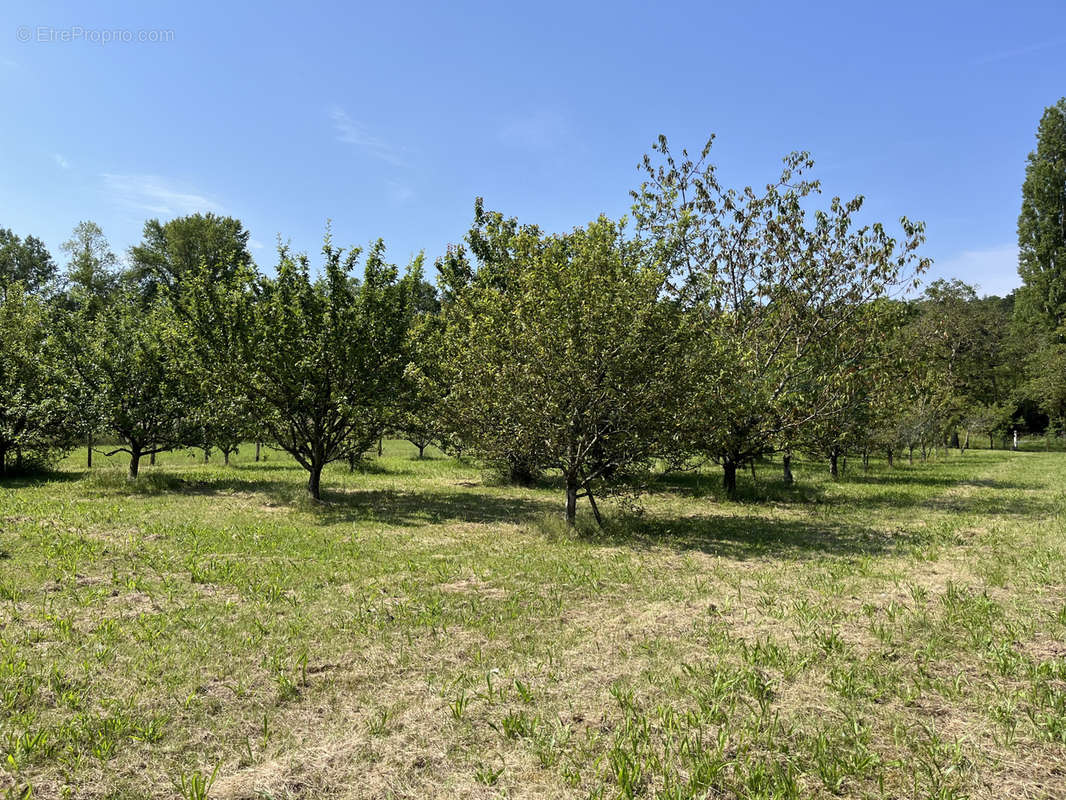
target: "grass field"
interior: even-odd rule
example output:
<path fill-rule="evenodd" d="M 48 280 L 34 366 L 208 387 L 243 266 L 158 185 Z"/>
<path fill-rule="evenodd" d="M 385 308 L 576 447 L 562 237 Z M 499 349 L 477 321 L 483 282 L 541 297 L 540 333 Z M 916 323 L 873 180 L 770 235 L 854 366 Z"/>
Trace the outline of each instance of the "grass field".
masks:
<path fill-rule="evenodd" d="M 201 465 L 191 453 L 168 454 L 129 486 L 118 458 L 85 474 L 77 453 L 51 479 L 0 483 L 0 796 L 47 798 L 519 798 L 1066 797 L 1066 453 L 972 452 L 933 464 L 883 466 L 830 483 L 819 466 L 798 466 L 799 489 L 786 492 L 771 481 L 776 465 L 761 467 L 758 502 L 723 502 L 712 474 L 663 479 L 638 516 L 615 509 L 604 534 L 582 524 L 573 536 L 561 524 L 562 492 L 492 485 L 477 469 L 440 457 L 417 461 L 410 446 L 392 441 L 383 456 L 354 474 L 337 465 L 323 477 L 329 504 L 314 508 L 303 499 L 304 472 L 278 453 L 255 465 L 244 450 L 231 467 Z"/>

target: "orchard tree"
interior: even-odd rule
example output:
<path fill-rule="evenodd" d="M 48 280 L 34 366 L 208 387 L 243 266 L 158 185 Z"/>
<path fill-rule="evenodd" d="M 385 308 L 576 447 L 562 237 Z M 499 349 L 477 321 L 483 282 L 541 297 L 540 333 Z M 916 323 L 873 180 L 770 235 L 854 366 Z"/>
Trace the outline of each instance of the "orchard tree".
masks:
<path fill-rule="evenodd" d="M 408 278 L 412 288 L 409 327 L 409 363 L 405 372 L 404 389 L 399 407 L 392 425 L 396 433 L 417 447 L 419 459 L 424 457 L 425 448 L 432 444 L 443 444 L 447 438 L 448 432 L 443 411 L 443 388 L 437 378 L 439 371 L 436 363 L 440 356 L 441 321 L 439 314 L 441 307 L 435 287 L 424 279 L 423 257 L 420 253 L 411 264 Z"/>
<path fill-rule="evenodd" d="M 780 179 L 759 192 L 749 187 L 739 191 L 722 187 L 708 158 L 713 137 L 695 160 L 684 151 L 679 161 L 672 156 L 664 136 L 654 147 L 660 158 L 644 157 L 646 180 L 633 194 L 639 231 L 662 248 L 672 271 L 668 291 L 700 333 L 700 341 L 686 353 L 690 413 L 685 436 L 691 453 L 711 458 L 723 466 L 725 492 L 735 497 L 737 467 L 775 449 L 776 442 L 792 440 L 799 429 L 833 412 L 832 392 L 812 393 L 806 390 L 815 379 L 833 385 L 833 375 L 820 375 L 828 362 L 818 354 L 858 329 L 850 324 L 868 303 L 903 290 L 928 263 L 915 254 L 924 237 L 922 224 L 901 219 L 902 239 L 892 238 L 880 224 L 857 227 L 853 221 L 863 205 L 861 196 L 846 202 L 834 197 L 827 209 L 806 213 L 820 185 L 803 177 L 813 163 L 805 152 L 787 156 Z M 848 343 L 849 356 L 833 366 L 836 371 L 849 371 L 878 334 L 875 329 Z"/>
<path fill-rule="evenodd" d="M 276 280 L 265 281 L 261 296 L 252 305 L 254 321 L 245 340 L 252 402 L 263 415 L 262 424 L 277 445 L 292 455 L 309 473 L 307 492 L 315 500 L 321 499 L 321 471 L 326 464 L 338 460 L 376 440 L 395 413 L 408 360 L 406 348 L 412 280 L 399 278 L 397 269 L 384 261 L 384 245 L 379 239 L 367 253 L 361 282 L 351 280 L 361 250 L 334 248 L 328 230 L 323 247 L 324 265 L 320 278 L 312 278 L 307 256 L 291 254 L 287 247 L 280 246 Z"/>
<path fill-rule="evenodd" d="M 198 405 L 199 388 L 193 379 L 187 355 L 182 345 L 178 322 L 169 306 L 157 303 L 146 311 L 138 309 L 136 297 L 120 296 L 94 319 L 80 318 L 80 324 L 67 329 L 66 344 L 69 362 L 83 386 L 82 395 L 95 398 L 100 430 L 113 433 L 121 444 L 104 455 L 110 456 L 123 451 L 130 456 L 128 475 L 131 481 L 138 477 L 141 458 L 195 443 L 198 430 L 194 413 Z"/>
<path fill-rule="evenodd" d="M 70 423 L 72 409 L 63 361 L 51 333 L 50 311 L 42 301 L 26 292 L 19 282 L 5 286 L 0 296 L 0 476 L 6 475 L 10 470 L 46 464 L 52 457 L 73 444 L 76 430 Z"/>
<path fill-rule="evenodd" d="M 540 228 L 534 225 L 522 225 L 498 211 L 485 211 L 481 197 L 475 200 L 474 221 L 466 236 L 469 252 L 464 246 L 450 246 L 445 256 L 437 262 L 441 304 L 445 311 L 455 303 L 466 288 L 476 282 L 479 287 L 507 293 L 524 264 L 529 263 L 545 244 Z M 446 417 L 445 425 L 450 432 L 449 441 L 465 448 L 476 441 L 485 425 L 512 431 L 513 435 L 479 454 L 481 459 L 513 484 L 530 486 L 540 476 L 545 459 L 536 440 L 524 434 L 521 419 L 504 419 L 507 408 L 495 408 L 497 416 L 479 420 L 472 418 L 458 403 L 448 402 L 441 405 Z M 455 382 L 453 377 L 444 377 L 439 371 L 430 377 L 438 394 L 447 395 Z M 424 376 L 429 376 L 435 360 L 430 359 L 418 364 Z M 442 367 L 446 359 L 442 354 L 436 361 Z"/>
<path fill-rule="evenodd" d="M 806 381 L 798 384 L 787 396 L 800 407 L 793 415 L 802 418 L 785 452 L 785 483 L 791 483 L 787 460 L 796 441 L 802 450 L 828 459 L 831 478 L 841 475 L 841 464 L 850 452 L 860 451 L 866 466 L 871 432 L 877 423 L 878 395 L 892 390 L 891 383 L 894 378 L 893 360 L 897 357 L 892 335 L 900 320 L 903 308 L 899 303 L 880 301 L 864 304 L 847 324 L 811 354 L 821 362 L 814 369 L 805 371 Z M 803 409 L 817 409 L 818 413 L 802 420 Z"/>
<path fill-rule="evenodd" d="M 623 224 L 601 218 L 567 235 L 548 237 L 496 216 L 493 223 L 512 232 L 507 245 L 507 259 L 491 258 L 461 286 L 447 286 L 446 295 L 456 298 L 443 306 L 446 325 L 445 364 L 453 379 L 447 403 L 476 454 L 500 463 L 521 452 L 535 469 L 558 468 L 564 480 L 566 521 L 573 526 L 579 497 L 587 497 L 599 522 L 600 514 L 594 498 L 649 465 L 662 450 L 675 420 L 677 372 L 680 364 L 680 333 L 672 304 L 661 301 L 667 275 L 639 242 L 626 238 Z"/>

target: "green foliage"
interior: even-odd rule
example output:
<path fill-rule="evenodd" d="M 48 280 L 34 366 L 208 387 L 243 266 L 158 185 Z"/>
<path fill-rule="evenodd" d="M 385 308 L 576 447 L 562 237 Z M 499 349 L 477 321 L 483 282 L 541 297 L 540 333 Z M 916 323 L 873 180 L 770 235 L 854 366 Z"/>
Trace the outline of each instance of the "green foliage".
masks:
<path fill-rule="evenodd" d="M 325 464 L 361 452 L 380 435 L 395 414 L 407 362 L 407 338 L 412 277 L 399 280 L 397 269 L 384 261 L 384 245 L 379 239 L 366 255 L 362 282 L 351 279 L 360 251 L 333 248 L 328 231 L 323 247 L 324 265 L 322 277 L 313 279 L 306 255 L 293 256 L 285 246 L 280 248 L 276 279 L 264 281 L 261 296 L 253 301 L 248 293 L 243 294 L 252 323 L 246 328 L 244 364 L 248 365 L 251 401 L 261 410 L 263 430 L 309 472 L 308 493 L 316 500 L 320 498 L 320 475 Z"/>
<path fill-rule="evenodd" d="M 0 286 L 16 282 L 21 284 L 26 292 L 33 294 L 40 293 L 47 288 L 55 276 L 57 268 L 50 254 L 42 241 L 31 235 L 21 238 L 9 229 L 0 228 Z"/>
<path fill-rule="evenodd" d="M 43 466 L 70 445 L 77 426 L 70 425 L 71 408 L 69 386 L 61 355 L 52 331 L 51 313 L 41 300 L 25 292 L 19 283 L 0 286 L 0 477 L 8 472 Z"/>
<path fill-rule="evenodd" d="M 688 451 L 722 463 L 727 491 L 734 494 L 736 467 L 773 450 L 777 441 L 791 439 L 802 427 L 837 412 L 841 378 L 857 369 L 876 368 L 868 355 L 881 334 L 877 326 L 856 324 L 866 305 L 916 284 L 915 279 L 929 264 L 915 253 L 924 239 L 924 225 L 901 219 L 902 239 L 891 238 L 880 223 L 856 228 L 853 219 L 863 206 L 861 196 L 846 202 L 834 197 L 827 209 L 808 214 L 807 208 L 820 185 L 804 176 L 814 163 L 805 152 L 786 156 L 780 178 L 760 193 L 749 187 L 739 191 L 722 187 L 708 158 L 713 138 L 694 161 L 684 150 L 679 161 L 671 155 L 665 136 L 654 147 L 660 158 L 644 157 L 647 179 L 633 195 L 638 228 L 663 255 L 671 269 L 670 293 L 700 336 L 686 355 L 690 412 L 683 441 Z"/>
<path fill-rule="evenodd" d="M 561 471 L 567 491 L 567 519 L 573 522 L 579 489 L 590 498 L 645 467 L 663 448 L 670 431 L 681 340 L 671 305 L 660 302 L 666 275 L 639 243 L 626 238 L 623 225 L 601 218 L 567 235 L 542 237 L 537 229 L 487 214 L 469 236 L 475 251 L 487 255 L 465 285 L 447 285 L 443 314 L 446 327 L 445 365 L 452 378 L 448 413 L 477 454 L 497 464 L 512 464 L 522 458 L 533 471 L 550 467 Z"/>
<path fill-rule="evenodd" d="M 1038 126 L 1036 149 L 1029 154 L 1025 180 L 1022 187 L 1022 206 L 1018 221 L 1019 271 L 1024 283 L 1020 295 L 1023 313 L 1034 313 L 1048 330 L 1055 331 L 1066 322 L 1066 197 L 1066 96 L 1046 109 Z"/>
<path fill-rule="evenodd" d="M 91 316 L 98 314 L 107 303 L 118 284 L 118 276 L 115 271 L 117 260 L 99 226 L 91 221 L 83 221 L 76 226 L 71 239 L 62 244 L 62 249 L 69 254 L 70 259 L 64 277 L 69 302 L 72 307 L 86 312 Z"/>
<path fill-rule="evenodd" d="M 160 302 L 142 312 L 135 298 L 126 294 L 93 319 L 84 314 L 71 315 L 65 333 L 65 345 L 70 364 L 76 374 L 84 408 L 95 416 L 91 429 L 107 431 L 118 438 L 120 445 L 111 451 L 130 454 L 129 478 L 137 478 L 141 457 L 162 452 L 196 441 L 197 429 L 193 415 L 199 392 L 187 353 L 181 342 L 179 323 L 170 307 Z"/>
<path fill-rule="evenodd" d="M 240 221 L 232 217 L 198 213 L 161 223 L 157 218 L 145 222 L 142 243 L 130 249 L 131 267 L 128 277 L 140 290 L 149 302 L 161 295 L 181 296 L 185 282 L 202 269 L 207 269 L 214 280 L 223 280 L 250 266 L 252 261 L 248 248 L 249 233 Z"/>

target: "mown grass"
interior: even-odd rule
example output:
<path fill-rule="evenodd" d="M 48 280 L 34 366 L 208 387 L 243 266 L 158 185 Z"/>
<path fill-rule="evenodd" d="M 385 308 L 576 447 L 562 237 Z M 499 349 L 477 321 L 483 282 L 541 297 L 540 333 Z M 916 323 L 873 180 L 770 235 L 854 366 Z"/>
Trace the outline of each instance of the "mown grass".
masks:
<path fill-rule="evenodd" d="M 200 464 L 198 453 L 168 454 L 131 486 L 118 459 L 86 473 L 75 453 L 54 476 L 0 484 L 0 795 L 40 797 L 387 798 L 1066 797 L 1066 455 L 970 451 L 934 464 L 874 468 L 831 483 L 818 465 L 799 465 L 799 487 L 785 490 L 764 464 L 740 503 L 722 500 L 713 474 L 664 476 L 644 500 L 642 515 L 614 508 L 603 532 L 582 519 L 576 536 L 562 526 L 557 489 L 496 486 L 475 468 L 440 457 L 417 460 L 408 444 L 389 442 L 384 456 L 351 475 L 338 465 L 324 475 L 328 504 L 306 503 L 303 471 L 277 453 L 254 465 L 246 448 L 230 467 Z"/>

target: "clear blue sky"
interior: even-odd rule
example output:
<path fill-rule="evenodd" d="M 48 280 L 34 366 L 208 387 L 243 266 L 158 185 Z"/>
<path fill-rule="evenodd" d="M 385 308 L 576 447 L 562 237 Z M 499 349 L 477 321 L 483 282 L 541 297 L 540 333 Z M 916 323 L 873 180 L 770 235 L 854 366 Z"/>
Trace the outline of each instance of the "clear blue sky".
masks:
<path fill-rule="evenodd" d="M 555 231 L 628 210 L 628 191 L 641 179 L 635 165 L 659 132 L 696 150 L 710 131 L 719 134 L 713 155 L 727 183 L 763 183 L 775 174 L 781 156 L 794 148 L 813 151 L 827 195 L 865 194 L 870 217 L 893 221 L 903 214 L 928 222 L 927 254 L 937 260 L 936 273 L 959 276 L 995 294 L 1017 286 L 1015 230 L 1024 165 L 1042 109 L 1066 93 L 1066 1 L 838 3 L 547 3 L 295 4 L 186 2 L 4 3 L 0 15 L 0 226 L 42 237 L 61 261 L 59 245 L 82 218 L 98 221 L 118 252 L 139 240 L 144 219 L 211 210 L 240 217 L 251 231 L 257 262 L 269 269 L 278 233 L 302 250 L 317 251 L 327 217 L 341 245 L 384 237 L 393 260 L 402 263 L 422 248 L 432 260 L 469 225 L 475 195 L 492 207 Z M 166 31 L 161 42 L 101 41 L 142 32 Z"/>

